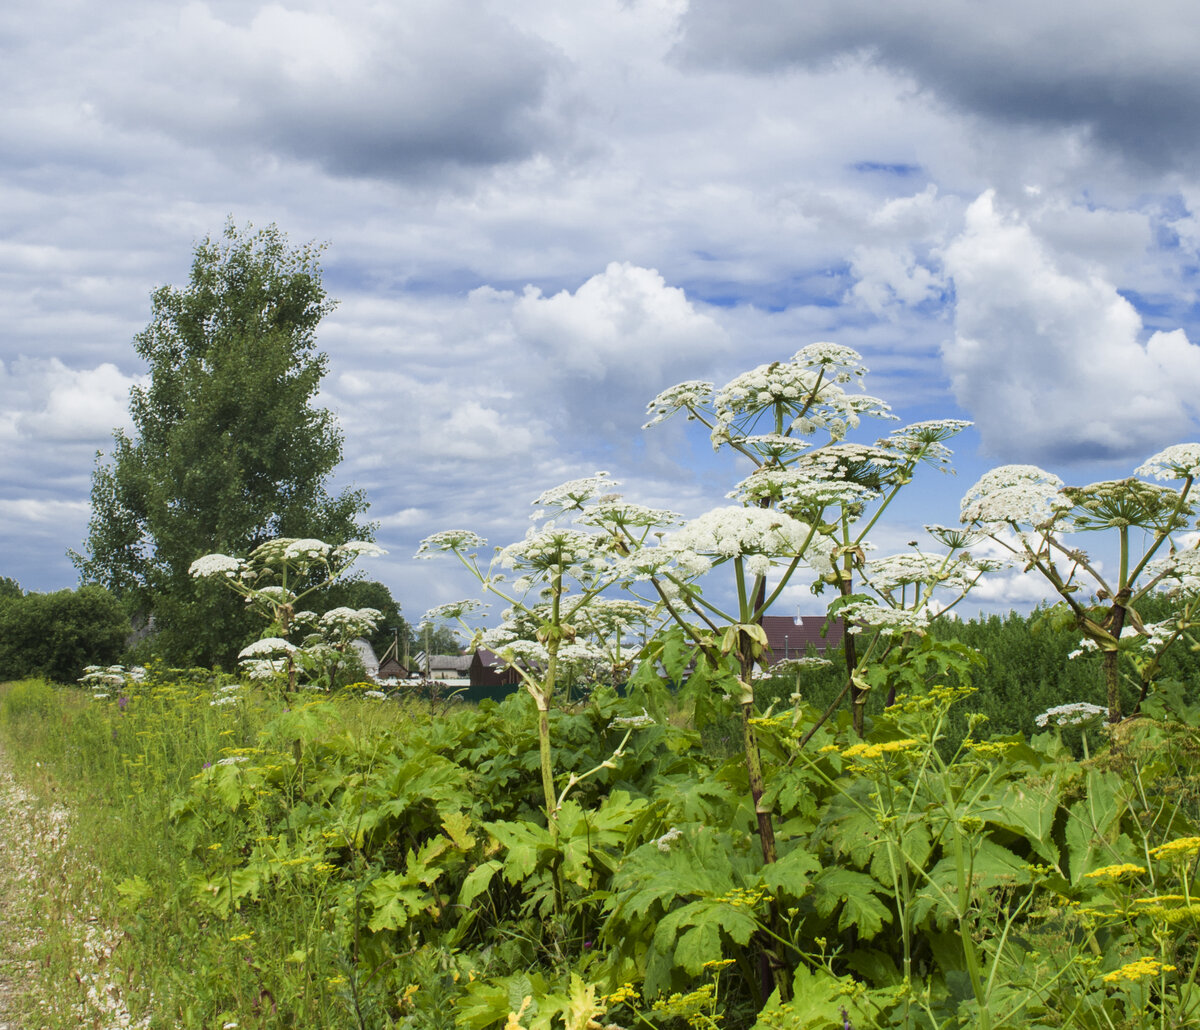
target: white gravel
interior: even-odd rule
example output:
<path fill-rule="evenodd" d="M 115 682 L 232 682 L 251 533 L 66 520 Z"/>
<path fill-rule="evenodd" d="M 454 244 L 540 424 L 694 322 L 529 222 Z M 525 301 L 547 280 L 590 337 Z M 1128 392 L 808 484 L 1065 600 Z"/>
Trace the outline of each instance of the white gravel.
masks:
<path fill-rule="evenodd" d="M 40 1030 L 45 1024 L 35 1016 L 17 1022 L 22 1013 L 41 1011 L 61 1025 L 67 1017 L 78 1026 L 117 1030 L 149 1026 L 149 1019 L 134 1021 L 123 1002 L 118 986 L 106 977 L 106 964 L 121 939 L 115 929 L 102 924 L 86 903 L 102 885 L 99 870 L 82 863 L 70 853 L 70 812 L 58 802 L 45 803 L 14 779 L 7 757 L 0 745 L 0 928 L 0 1030 Z M 36 965 L 30 956 L 42 938 L 47 909 L 63 911 L 72 965 L 71 998 L 57 997 L 52 1018 L 50 1003 L 40 995 Z M 87 884 L 73 905 L 54 905 L 47 892 L 66 889 L 62 871 L 69 868 L 80 884 Z"/>

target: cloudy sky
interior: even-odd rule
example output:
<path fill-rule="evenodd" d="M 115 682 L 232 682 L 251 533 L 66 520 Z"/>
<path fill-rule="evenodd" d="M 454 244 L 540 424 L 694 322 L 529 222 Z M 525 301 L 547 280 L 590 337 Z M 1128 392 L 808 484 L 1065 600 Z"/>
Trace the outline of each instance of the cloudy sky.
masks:
<path fill-rule="evenodd" d="M 318 335 L 331 363 L 320 401 L 339 415 L 346 439 L 338 483 L 366 488 L 388 557 L 369 564 L 411 615 L 470 591 L 444 567 L 409 561 L 419 538 L 440 528 L 469 527 L 502 544 L 523 533 L 530 497 L 566 478 L 608 468 L 632 498 L 695 515 L 719 502 L 743 471 L 677 425 L 641 432 L 646 401 L 683 378 L 723 379 L 822 339 L 858 348 L 872 372 L 867 385 L 906 421 L 942 416 L 975 420 L 956 448 L 959 476 L 922 478 L 879 542 L 902 544 L 923 521 L 953 522 L 964 489 L 995 463 L 1037 463 L 1076 483 L 1124 474 L 1166 444 L 1200 438 L 1200 220 L 1200 19 L 1184 0 L 1013 1 L 985 11 L 973 0 L 608 0 L 524 0 L 200 2 L 48 0 L 0 14 L 0 219 L 0 572 L 37 591 L 76 585 L 66 551 L 84 541 L 94 455 L 126 421 L 128 390 L 144 372 L 130 341 L 148 319 L 153 288 L 186 282 L 193 245 L 226 222 L 279 225 L 295 243 L 326 240 L 325 283 L 340 304 Z M 1041 589 L 1009 576 L 979 596 L 988 606 L 1030 602 Z"/>

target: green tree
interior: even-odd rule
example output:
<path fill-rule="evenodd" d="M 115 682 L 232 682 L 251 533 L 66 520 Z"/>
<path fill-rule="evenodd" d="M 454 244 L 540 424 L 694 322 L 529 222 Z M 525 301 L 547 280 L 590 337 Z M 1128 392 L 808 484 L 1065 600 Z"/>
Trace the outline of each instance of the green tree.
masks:
<path fill-rule="evenodd" d="M 103 587 L 90 585 L 76 591 L 64 590 L 47 594 L 32 593 L 0 604 L 0 681 L 38 675 L 61 682 L 75 682 L 87 664 L 111 664 L 121 657 L 130 627 L 128 618 L 119 601 Z"/>
<path fill-rule="evenodd" d="M 421 625 L 416 634 L 414 654 L 417 651 L 425 651 L 431 655 L 456 655 L 462 653 L 463 647 L 463 641 L 457 632 L 445 625 Z"/>
<path fill-rule="evenodd" d="M 19 599 L 25 594 L 16 580 L 9 577 L 0 577 L 0 603 L 12 599 Z"/>
<path fill-rule="evenodd" d="M 313 537 L 333 541 L 371 538 L 373 527 L 358 522 L 368 505 L 363 492 L 350 489 L 331 497 L 326 484 L 342 455 L 342 437 L 332 413 L 311 404 L 327 367 L 327 356 L 315 350 L 316 325 L 333 308 L 322 284 L 318 246 L 291 247 L 275 225 L 256 232 L 227 224 L 220 240 L 207 238 L 196 246 L 188 287 L 163 286 L 152 295 L 152 320 L 133 342 L 137 353 L 149 366 L 149 382 L 131 390 L 132 436 L 117 430 L 110 460 L 98 460 L 93 477 L 91 521 L 84 554 L 71 555 L 85 578 L 110 588 L 137 614 L 153 616 L 152 649 L 172 663 L 229 664 L 259 627 L 234 594 L 188 576 L 191 561 L 208 552 L 247 553 L 271 537 Z"/>

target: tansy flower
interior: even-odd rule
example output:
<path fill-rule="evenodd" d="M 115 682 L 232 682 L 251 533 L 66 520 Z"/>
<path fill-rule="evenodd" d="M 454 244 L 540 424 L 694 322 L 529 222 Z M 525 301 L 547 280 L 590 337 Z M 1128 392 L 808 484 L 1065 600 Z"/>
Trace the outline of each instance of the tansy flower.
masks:
<path fill-rule="evenodd" d="M 1187 837 L 1172 841 L 1151 850 L 1149 854 L 1153 857 L 1170 859 L 1187 857 L 1196 854 L 1200 849 L 1200 837 Z"/>
<path fill-rule="evenodd" d="M 1135 983 L 1143 979 L 1154 977 L 1163 972 L 1171 972 L 1177 970 L 1174 965 L 1161 963 L 1154 958 L 1146 957 L 1127 964 L 1103 976 L 1104 983 L 1116 984 L 1124 982 Z"/>
<path fill-rule="evenodd" d="M 1143 866 L 1128 863 L 1101 867 L 1084 875 L 1088 878 L 1099 879 L 1103 878 L 1116 879 L 1126 875 L 1138 875 L 1147 871 Z"/>

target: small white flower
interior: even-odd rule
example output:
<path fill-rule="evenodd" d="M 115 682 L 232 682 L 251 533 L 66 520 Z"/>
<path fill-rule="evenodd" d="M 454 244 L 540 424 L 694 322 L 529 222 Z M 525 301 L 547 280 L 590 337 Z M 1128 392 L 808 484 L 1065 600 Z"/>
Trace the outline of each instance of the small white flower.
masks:
<path fill-rule="evenodd" d="M 1171 446 L 1157 453 L 1135 470 L 1138 476 L 1152 476 L 1158 479 L 1180 479 L 1200 476 L 1200 443 L 1186 443 Z"/>
<path fill-rule="evenodd" d="M 1107 715 L 1107 709 L 1084 701 L 1050 708 L 1035 718 L 1035 724 L 1040 727 L 1045 727 L 1051 722 L 1060 727 L 1082 725 L 1092 722 L 1101 717 Z"/>
<path fill-rule="evenodd" d="M 652 841 L 660 852 L 669 853 L 672 849 L 672 844 L 683 837 L 682 831 L 675 827 L 671 827 L 666 833 Z"/>
<path fill-rule="evenodd" d="M 276 637 L 270 637 L 255 641 L 248 645 L 239 652 L 239 659 L 294 653 L 298 650 L 295 645 L 284 639 Z"/>
<path fill-rule="evenodd" d="M 422 540 L 414 558 L 431 558 L 435 553 L 447 551 L 462 552 L 475 551 L 487 545 L 486 539 L 469 530 L 449 530 L 435 533 Z"/>
<path fill-rule="evenodd" d="M 195 560 L 189 568 L 189 574 L 195 578 L 204 578 L 220 575 L 230 577 L 238 575 L 242 571 L 243 563 L 238 559 L 221 553 L 213 553 L 201 557 Z"/>
<path fill-rule="evenodd" d="M 218 760 L 217 765 L 222 766 L 230 766 L 244 763 L 249 761 L 249 757 L 244 755 L 228 756 Z"/>

